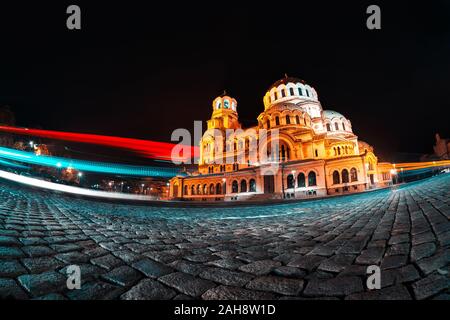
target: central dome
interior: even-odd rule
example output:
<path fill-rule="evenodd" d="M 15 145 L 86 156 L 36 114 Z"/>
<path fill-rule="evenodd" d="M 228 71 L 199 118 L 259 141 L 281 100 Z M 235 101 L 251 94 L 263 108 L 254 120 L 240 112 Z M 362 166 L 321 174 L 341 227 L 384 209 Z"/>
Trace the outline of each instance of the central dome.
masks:
<path fill-rule="evenodd" d="M 283 84 L 285 85 L 289 83 L 300 83 L 305 84 L 307 83 L 303 80 L 295 77 L 291 77 L 285 76 L 285 78 L 283 78 L 277 81 L 270 86 L 268 90 L 270 91 L 273 88 L 275 88 Z"/>
<path fill-rule="evenodd" d="M 302 102 L 309 101 L 318 102 L 318 98 L 317 93 L 314 88 L 305 83 L 305 81 L 295 77 L 291 77 L 285 76 L 285 78 L 280 79 L 270 86 L 263 99 L 265 108 L 266 109 L 270 108 L 272 105 L 285 102 L 295 103 L 296 104 Z"/>

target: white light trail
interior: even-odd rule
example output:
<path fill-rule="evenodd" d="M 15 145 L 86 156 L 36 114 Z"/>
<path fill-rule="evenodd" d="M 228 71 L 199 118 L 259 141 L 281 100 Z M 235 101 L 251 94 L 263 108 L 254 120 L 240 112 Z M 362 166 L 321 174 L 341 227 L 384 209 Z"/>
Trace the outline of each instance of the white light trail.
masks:
<path fill-rule="evenodd" d="M 51 182 L 29 177 L 23 176 L 8 172 L 0 170 L 0 178 L 30 186 L 54 191 L 58 191 L 66 193 L 91 197 L 108 199 L 112 199 L 140 201 L 155 201 L 157 198 L 150 196 L 119 193 L 108 192 L 104 191 L 93 190 L 71 186 L 63 185 Z"/>

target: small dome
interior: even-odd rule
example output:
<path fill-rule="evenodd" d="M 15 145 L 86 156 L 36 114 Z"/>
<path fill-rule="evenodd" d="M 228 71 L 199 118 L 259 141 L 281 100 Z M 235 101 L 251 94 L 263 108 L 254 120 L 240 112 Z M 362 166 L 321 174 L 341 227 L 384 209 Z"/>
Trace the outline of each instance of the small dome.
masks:
<path fill-rule="evenodd" d="M 347 118 L 338 112 L 331 110 L 324 110 L 323 113 L 323 117 L 326 119 L 330 119 L 330 120 L 334 118 L 342 118 L 346 119 Z"/>
<path fill-rule="evenodd" d="M 324 110 L 323 113 L 323 119 L 324 123 L 327 128 L 328 135 L 329 134 L 336 134 L 346 132 L 352 133 L 352 126 L 350 120 L 349 120 L 344 116 L 340 113 L 332 110 Z"/>

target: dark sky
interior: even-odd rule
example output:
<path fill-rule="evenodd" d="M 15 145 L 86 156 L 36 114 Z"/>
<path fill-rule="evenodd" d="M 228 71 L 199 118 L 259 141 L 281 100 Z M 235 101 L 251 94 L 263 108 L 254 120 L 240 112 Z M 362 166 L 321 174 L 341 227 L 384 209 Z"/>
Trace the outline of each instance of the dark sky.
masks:
<path fill-rule="evenodd" d="M 436 131 L 450 138 L 449 122 L 450 94 L 450 1 L 298 1 L 293 2 L 247 3 L 217 2 L 210 3 L 188 2 L 176 3 L 169 1 L 153 6 L 150 1 L 128 1 L 115 4 L 107 1 L 45 3 L 41 1 L 0 4 L 0 104 L 11 106 L 16 114 L 18 125 L 50 129 L 115 135 L 165 141 L 169 141 L 171 132 L 180 127 L 192 129 L 194 120 L 207 120 L 211 113 L 211 101 L 224 90 L 237 99 L 240 119 L 246 126 L 255 124 L 258 114 L 263 111 L 262 98 L 267 88 L 286 73 L 303 79 L 317 90 L 324 109 L 336 110 L 351 119 L 356 135 L 374 146 L 377 152 L 387 159 L 392 152 L 431 153 Z M 82 31 L 66 30 L 66 7 L 70 4 L 79 4 L 82 10 Z M 369 31 L 366 27 L 366 9 L 369 4 L 379 4 L 382 11 L 382 31 Z"/>

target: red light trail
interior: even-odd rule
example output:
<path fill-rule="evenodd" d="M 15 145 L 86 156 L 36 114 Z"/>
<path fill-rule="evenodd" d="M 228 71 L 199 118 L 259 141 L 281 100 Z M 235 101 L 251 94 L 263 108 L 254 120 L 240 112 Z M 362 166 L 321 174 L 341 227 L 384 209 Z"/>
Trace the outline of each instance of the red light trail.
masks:
<path fill-rule="evenodd" d="M 0 131 L 15 134 L 40 137 L 73 142 L 92 144 L 118 148 L 130 151 L 144 157 L 153 159 L 186 161 L 189 160 L 187 156 L 181 155 L 176 159 L 172 159 L 172 149 L 177 145 L 172 143 L 158 142 L 138 139 L 89 134 L 46 130 L 22 128 L 16 127 L 0 126 Z M 198 155 L 198 147 L 189 147 L 191 152 L 191 156 L 194 156 Z"/>

